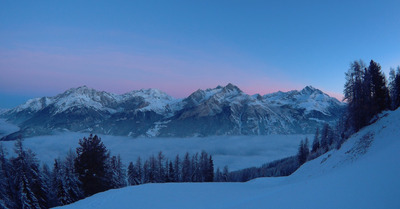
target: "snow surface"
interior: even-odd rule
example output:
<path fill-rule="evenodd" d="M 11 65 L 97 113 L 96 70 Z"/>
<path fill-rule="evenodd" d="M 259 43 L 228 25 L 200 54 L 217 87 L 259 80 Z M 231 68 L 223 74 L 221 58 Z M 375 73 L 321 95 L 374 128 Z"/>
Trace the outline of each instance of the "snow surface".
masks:
<path fill-rule="evenodd" d="M 340 102 L 335 98 L 333 98 L 319 90 L 311 86 L 307 86 L 300 91 L 294 90 L 285 93 L 280 91 L 278 92 L 264 95 L 263 97 L 269 104 L 280 106 L 285 105 L 289 105 L 293 106 L 297 108 L 301 108 L 305 109 L 306 113 L 310 113 L 312 111 L 318 111 L 326 115 L 330 115 L 329 112 L 329 107 L 331 107 L 333 102 L 338 106 L 342 106 L 346 104 Z"/>
<path fill-rule="evenodd" d="M 215 168 L 219 167 L 222 169 L 226 164 L 231 171 L 261 165 L 268 162 L 290 156 L 295 155 L 297 151 L 300 141 L 306 137 L 312 138 L 312 135 L 279 135 L 257 136 L 228 136 L 224 137 L 218 136 L 201 138 L 197 137 L 187 138 L 136 138 L 117 136 L 103 135 L 99 135 L 106 146 L 110 150 L 112 155 L 120 155 L 126 166 L 130 161 L 135 162 L 138 156 L 146 159 L 152 155 L 157 155 L 161 150 L 167 158 L 173 160 L 178 153 L 182 159 L 186 152 L 193 153 L 205 151 L 213 156 Z M 49 136 L 40 136 L 24 139 L 24 146 L 34 151 L 41 162 L 45 163 L 52 166 L 56 157 L 64 157 L 70 149 L 75 150 L 78 145 L 78 140 L 89 135 L 85 133 L 68 132 Z M 14 141 L 3 141 L 2 144 L 7 149 L 10 156 L 13 156 Z"/>
<path fill-rule="evenodd" d="M 345 142 L 340 150 L 333 150 L 318 158 L 305 164 L 297 171 L 289 177 L 267 178 L 261 178 L 244 183 L 186 183 L 148 184 L 107 191 L 66 206 L 59 208 L 66 209 L 86 209 L 90 208 L 107 209 L 144 208 L 148 209 L 157 208 L 169 209 L 224 208 L 236 209 L 267 208 L 329 208 L 336 209 L 350 208 L 377 209 L 375 208 L 396 209 L 400 208 L 400 151 L 400 145 L 398 124 L 400 124 L 400 110 L 382 116 L 381 120 L 370 126 L 363 129 Z"/>

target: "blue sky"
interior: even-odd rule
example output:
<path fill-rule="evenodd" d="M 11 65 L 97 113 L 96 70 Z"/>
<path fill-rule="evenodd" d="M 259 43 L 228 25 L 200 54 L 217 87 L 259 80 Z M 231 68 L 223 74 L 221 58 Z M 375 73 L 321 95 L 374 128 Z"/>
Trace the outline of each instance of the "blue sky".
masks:
<path fill-rule="evenodd" d="M 344 74 L 353 60 L 362 59 L 367 62 L 372 59 L 381 64 L 384 71 L 388 72 L 389 68 L 400 65 L 400 1 L 149 1 L 1 1 L 0 16 L 0 107 L 13 107 L 32 97 L 43 96 L 52 96 L 69 88 L 84 85 L 100 90 L 121 93 L 143 88 L 158 88 L 175 97 L 183 97 L 200 88 L 205 89 L 232 82 L 249 94 L 259 93 L 263 94 L 281 90 L 300 89 L 307 85 L 311 85 L 337 97 L 341 96 L 344 83 Z"/>

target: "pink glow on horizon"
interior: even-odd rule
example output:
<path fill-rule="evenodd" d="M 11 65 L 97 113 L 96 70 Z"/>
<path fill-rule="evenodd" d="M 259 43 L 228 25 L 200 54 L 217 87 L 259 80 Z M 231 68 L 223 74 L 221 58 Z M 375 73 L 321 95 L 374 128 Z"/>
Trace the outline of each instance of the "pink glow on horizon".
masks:
<path fill-rule="evenodd" d="M 205 60 L 195 61 L 195 63 L 171 57 L 148 56 L 137 54 L 127 54 L 116 52 L 88 53 L 84 55 L 60 54 L 21 50 L 8 52 L 0 50 L 0 91 L 12 93 L 25 93 L 46 94 L 42 96 L 52 96 L 71 88 L 85 85 L 98 90 L 121 94 L 134 90 L 150 88 L 157 88 L 176 98 L 185 98 L 198 89 L 214 88 L 219 85 L 225 86 L 229 83 L 236 85 L 244 92 L 251 95 L 258 93 L 262 95 L 279 91 L 286 91 L 305 88 L 305 86 L 284 80 L 285 76 L 276 71 L 273 78 L 263 75 L 256 71 L 252 71 L 237 68 L 232 64 L 218 64 Z M 330 94 L 340 98 L 341 94 L 330 93 Z"/>

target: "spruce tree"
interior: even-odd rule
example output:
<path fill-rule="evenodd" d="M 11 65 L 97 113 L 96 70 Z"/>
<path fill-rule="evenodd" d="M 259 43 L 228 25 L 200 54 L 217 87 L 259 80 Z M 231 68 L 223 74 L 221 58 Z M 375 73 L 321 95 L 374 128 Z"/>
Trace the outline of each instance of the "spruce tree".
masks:
<path fill-rule="evenodd" d="M 175 182 L 175 176 L 176 176 L 174 168 L 172 161 L 170 161 L 165 164 L 168 165 L 168 170 L 167 174 L 168 173 L 167 177 L 166 182 Z"/>
<path fill-rule="evenodd" d="M 206 182 L 212 182 L 214 179 L 214 165 L 213 160 L 211 155 L 210 154 L 208 161 L 208 166 L 205 179 Z"/>
<path fill-rule="evenodd" d="M 125 167 L 122 162 L 120 157 L 119 155 L 117 156 L 112 156 L 111 159 L 110 163 L 111 175 L 111 183 L 113 188 L 121 188 L 126 186 L 126 181 L 125 183 L 126 176 L 126 172 Z"/>
<path fill-rule="evenodd" d="M 13 168 L 15 169 L 14 174 L 14 181 L 16 184 L 18 197 L 16 201 L 16 208 L 31 208 L 35 209 L 46 208 L 46 206 L 39 204 L 43 202 L 40 199 L 40 194 L 35 193 L 36 188 L 40 182 L 36 182 L 39 175 L 36 169 L 38 166 L 35 158 L 31 153 L 24 150 L 22 140 L 21 138 L 18 138 L 15 144 L 15 152 L 17 156 L 16 158 L 12 159 Z"/>
<path fill-rule="evenodd" d="M 143 172 L 143 168 L 142 164 L 141 159 L 142 158 L 138 157 L 135 164 L 135 173 L 134 177 L 136 184 L 142 184 L 143 182 L 142 178 Z"/>
<path fill-rule="evenodd" d="M 315 133 L 313 142 L 312 147 L 312 151 L 310 152 L 315 153 L 319 150 L 320 146 L 319 133 L 319 128 L 317 128 Z"/>
<path fill-rule="evenodd" d="M 181 179 L 181 166 L 180 159 L 179 155 L 176 155 L 174 163 L 174 167 L 175 173 L 174 180 L 175 182 L 179 182 L 183 181 Z"/>
<path fill-rule="evenodd" d="M 228 166 L 224 166 L 222 174 L 222 181 L 225 182 L 229 182 L 230 180 L 229 175 L 229 171 Z"/>
<path fill-rule="evenodd" d="M 181 171 L 182 169 L 181 173 L 182 177 L 182 182 L 189 182 L 191 181 L 191 177 L 190 168 L 191 166 L 189 153 L 187 152 L 184 157 L 182 164 Z"/>
<path fill-rule="evenodd" d="M 348 71 L 345 75 L 346 75 L 346 82 L 344 88 L 344 100 L 348 102 L 347 108 L 348 106 L 348 120 L 351 127 L 355 132 L 362 128 L 368 123 L 365 112 L 365 104 L 368 103 L 363 96 L 366 95 L 366 91 L 370 91 L 364 89 L 365 83 L 363 83 L 364 75 L 365 71 L 365 64 L 361 61 L 356 61 L 352 62 Z"/>
<path fill-rule="evenodd" d="M 79 179 L 82 184 L 82 188 L 84 192 L 85 196 L 90 196 L 96 193 L 104 191 L 112 188 L 110 180 L 111 178 L 109 169 L 107 165 L 109 158 L 109 153 L 107 149 L 101 141 L 101 139 L 96 135 L 91 134 L 88 138 L 84 138 L 79 140 L 79 144 L 80 146 L 76 149 L 77 157 L 75 161 L 75 170 L 79 175 Z"/>
<path fill-rule="evenodd" d="M 389 89 L 391 100 L 391 109 L 393 110 L 397 109 L 400 105 L 400 66 L 398 67 L 396 72 L 393 68 L 390 69 L 389 78 Z"/>
<path fill-rule="evenodd" d="M 128 166 L 127 175 L 128 181 L 128 185 L 133 186 L 131 185 L 136 185 L 135 177 L 133 176 L 135 176 L 135 172 L 133 163 L 131 161 Z"/>
<path fill-rule="evenodd" d="M 67 193 L 64 181 L 64 172 L 62 164 L 60 159 L 55 159 L 53 170 L 53 185 L 52 187 L 55 193 L 55 194 L 57 201 L 57 205 L 65 205 L 69 203 L 70 202 L 68 199 Z"/>
<path fill-rule="evenodd" d="M 214 181 L 217 182 L 222 182 L 222 175 L 219 167 L 218 167 L 215 174 L 214 179 L 215 177 Z"/>
<path fill-rule="evenodd" d="M 368 69 L 371 79 L 371 85 L 370 83 L 371 89 L 371 110 L 372 112 L 371 117 L 383 111 L 384 110 L 388 109 L 390 102 L 389 92 L 386 85 L 386 80 L 385 76 L 381 70 L 381 66 L 377 63 L 372 60 L 371 59 Z"/>
<path fill-rule="evenodd" d="M 0 144 L 0 208 L 6 208 L 4 209 L 12 208 L 16 208 L 15 201 L 16 191 L 12 188 L 16 188 L 14 186 L 11 170 L 12 172 L 12 167 L 11 163 L 6 157 L 6 151 L 3 147 L 1 143 Z"/>
<path fill-rule="evenodd" d="M 68 204 L 72 203 L 79 200 L 83 198 L 83 192 L 81 187 L 82 183 L 79 180 L 78 175 L 75 169 L 74 164 L 76 158 L 76 154 L 71 150 L 69 150 L 69 151 L 63 162 L 64 174 L 64 182 L 68 199 Z"/>

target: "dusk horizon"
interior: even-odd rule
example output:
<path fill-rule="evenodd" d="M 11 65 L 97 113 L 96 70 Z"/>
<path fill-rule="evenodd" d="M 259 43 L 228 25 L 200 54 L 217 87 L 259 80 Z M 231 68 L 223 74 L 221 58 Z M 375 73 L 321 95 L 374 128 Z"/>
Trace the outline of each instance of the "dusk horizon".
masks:
<path fill-rule="evenodd" d="M 187 97 L 192 91 L 233 83 L 249 94 L 265 94 L 280 91 L 298 90 L 311 85 L 339 99 L 343 96 L 344 75 L 352 61 L 362 59 L 367 63 L 372 60 L 379 62 L 387 77 L 390 68 L 395 68 L 400 64 L 399 39 L 400 35 L 399 18 L 396 14 L 400 3 L 396 1 L 374 2 L 296 2 L 274 2 L 254 1 L 244 5 L 241 1 L 225 2 L 189 2 L 179 1 L 157 2 L 141 2 L 99 3 L 83 2 L 77 6 L 76 2 L 46 2 L 36 3 L 27 2 L 5 2 L 0 9 L 0 61 L 0 107 L 11 108 L 29 98 L 54 95 L 70 88 L 85 85 L 100 90 L 119 94 L 133 90 L 148 88 L 157 88 L 177 98 Z M 366 11 L 375 11 L 380 15 L 370 16 Z"/>
<path fill-rule="evenodd" d="M 325 208 L 400 209 L 400 142 L 399 138 L 400 110 L 400 0 L 337 0 L 331 1 L 299 0 L 201 0 L 116 0 L 112 1 L 74 0 L 0 1 L 0 209 L 129 209 L 134 208 L 157 209 L 198 209 Z"/>

